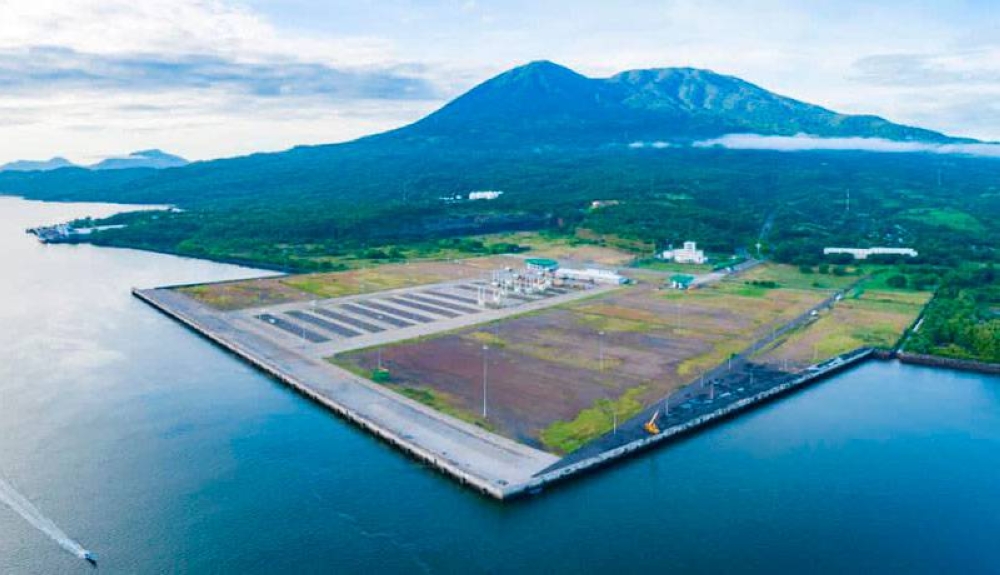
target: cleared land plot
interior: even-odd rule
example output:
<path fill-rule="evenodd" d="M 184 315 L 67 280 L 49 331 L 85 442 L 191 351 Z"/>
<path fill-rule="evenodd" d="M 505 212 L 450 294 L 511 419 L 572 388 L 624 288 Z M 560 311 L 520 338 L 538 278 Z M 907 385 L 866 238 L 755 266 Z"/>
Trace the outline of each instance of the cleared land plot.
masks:
<path fill-rule="evenodd" d="M 429 261 L 399 264 L 388 264 L 375 267 L 339 272 L 297 275 L 199 285 L 177 288 L 181 292 L 210 307 L 225 311 L 242 309 L 286 303 L 332 298 L 459 280 L 483 279 L 493 269 L 523 266 L 523 259 L 499 256 L 452 261 Z"/>
<path fill-rule="evenodd" d="M 813 323 L 793 333 L 777 347 L 762 355 L 758 360 L 774 365 L 787 365 L 793 368 L 800 368 L 861 347 L 893 348 L 908 327 L 912 325 L 932 295 L 928 292 L 864 291 L 859 299 L 847 298 L 836 304 L 831 311 L 825 312 Z"/>
<path fill-rule="evenodd" d="M 450 413 L 463 413 L 469 421 L 482 417 L 484 357 L 487 374 L 487 425 L 501 434 L 555 452 L 569 452 L 611 428 L 614 415 L 623 421 L 649 403 L 668 395 L 780 325 L 800 315 L 830 294 L 821 290 L 772 289 L 750 296 L 734 293 L 734 285 L 721 285 L 688 292 L 660 291 L 646 284 L 489 324 L 381 348 L 382 364 L 390 371 L 387 386 L 411 397 L 423 396 L 428 404 L 446 405 Z M 375 348 L 339 355 L 334 361 L 368 377 L 379 361 Z M 742 279 L 733 279 L 730 283 L 742 286 Z"/>
<path fill-rule="evenodd" d="M 178 291 L 200 302 L 218 310 L 227 311 L 288 303 L 308 300 L 309 296 L 302 291 L 282 283 L 281 278 L 262 278 L 249 280 L 222 282 L 177 288 Z"/>

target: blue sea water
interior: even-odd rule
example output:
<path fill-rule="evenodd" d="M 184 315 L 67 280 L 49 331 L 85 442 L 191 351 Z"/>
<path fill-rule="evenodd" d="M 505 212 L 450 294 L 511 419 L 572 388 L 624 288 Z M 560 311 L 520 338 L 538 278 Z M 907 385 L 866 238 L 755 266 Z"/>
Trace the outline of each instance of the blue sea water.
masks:
<path fill-rule="evenodd" d="M 128 288 L 261 275 L 255 270 L 149 253 L 82 246 L 40 246 L 23 228 L 120 210 L 114 206 L 40 203 L 0 197 L 0 453 L 0 473 L 61 529 L 101 556 L 101 573 L 855 573 L 999 573 L 1000 557 L 1000 378 L 885 363 L 870 363 L 705 432 L 522 501 L 501 505 L 460 487 L 287 390 L 132 298 Z M 0 574 L 90 573 L 90 569 L 9 508 L 0 505 Z"/>

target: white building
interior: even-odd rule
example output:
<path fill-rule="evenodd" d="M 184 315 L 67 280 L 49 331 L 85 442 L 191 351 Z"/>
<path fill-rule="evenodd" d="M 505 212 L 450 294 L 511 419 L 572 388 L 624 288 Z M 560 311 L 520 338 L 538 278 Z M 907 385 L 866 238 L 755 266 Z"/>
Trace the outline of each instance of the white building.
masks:
<path fill-rule="evenodd" d="M 856 259 L 863 260 L 873 255 L 900 255 L 910 257 L 918 257 L 918 252 L 911 248 L 896 248 L 884 247 L 862 248 L 851 248 L 829 247 L 823 250 L 824 255 L 839 254 L 850 254 Z"/>
<path fill-rule="evenodd" d="M 622 285 L 628 282 L 627 278 L 611 270 L 592 268 L 580 269 L 564 268 L 560 268 L 555 271 L 555 276 L 560 279 L 566 279 L 576 281 Z"/>
<path fill-rule="evenodd" d="M 470 201 L 475 200 L 495 200 L 504 193 L 503 191 L 487 190 L 480 191 L 473 191 L 468 194 L 468 198 Z"/>
<path fill-rule="evenodd" d="M 680 249 L 665 250 L 661 255 L 662 259 L 679 263 L 684 263 L 703 264 L 708 262 L 703 250 L 698 249 L 695 241 L 686 241 Z"/>

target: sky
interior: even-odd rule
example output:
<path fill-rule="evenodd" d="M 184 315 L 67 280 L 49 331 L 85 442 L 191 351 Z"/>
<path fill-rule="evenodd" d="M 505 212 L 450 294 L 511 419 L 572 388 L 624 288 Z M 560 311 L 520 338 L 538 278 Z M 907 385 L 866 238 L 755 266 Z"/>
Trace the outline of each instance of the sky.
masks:
<path fill-rule="evenodd" d="M 156 147 L 196 160 L 286 149 L 296 145 L 337 142 L 408 124 L 497 73 L 532 60 L 549 59 L 591 76 L 607 76 L 628 69 L 691 65 L 737 76 L 779 93 L 848 113 L 874 113 L 898 122 L 986 140 L 1000 140 L 1000 13 L 995 0 L 887 1 L 731 0 L 505 1 L 461 0 L 0 0 L 0 162 L 63 156 L 81 163 Z"/>

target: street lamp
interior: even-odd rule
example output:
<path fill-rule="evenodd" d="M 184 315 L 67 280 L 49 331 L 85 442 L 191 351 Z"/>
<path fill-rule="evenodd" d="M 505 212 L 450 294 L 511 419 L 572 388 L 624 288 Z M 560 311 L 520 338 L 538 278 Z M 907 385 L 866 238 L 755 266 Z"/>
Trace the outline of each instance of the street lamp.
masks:
<path fill-rule="evenodd" d="M 605 333 L 604 331 L 599 331 L 599 371 L 604 372 L 604 356 L 603 341 Z"/>
<path fill-rule="evenodd" d="M 482 349 L 483 353 L 483 408 L 482 415 L 485 420 L 487 417 L 487 396 L 488 374 L 488 370 L 487 353 L 489 349 L 487 345 L 483 345 Z"/>

